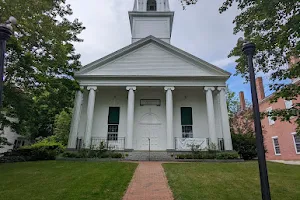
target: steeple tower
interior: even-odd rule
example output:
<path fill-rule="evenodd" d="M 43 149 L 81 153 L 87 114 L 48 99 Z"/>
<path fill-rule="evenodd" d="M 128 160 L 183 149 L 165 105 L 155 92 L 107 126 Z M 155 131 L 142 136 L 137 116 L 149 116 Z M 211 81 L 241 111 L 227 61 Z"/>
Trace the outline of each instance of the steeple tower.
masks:
<path fill-rule="evenodd" d="M 129 13 L 130 22 L 131 26 L 132 38 L 132 43 L 151 35 L 160 39 L 166 42 L 170 43 L 171 36 L 173 23 L 174 12 L 170 12 L 169 0 L 135 0 L 134 3 L 133 11 Z"/>

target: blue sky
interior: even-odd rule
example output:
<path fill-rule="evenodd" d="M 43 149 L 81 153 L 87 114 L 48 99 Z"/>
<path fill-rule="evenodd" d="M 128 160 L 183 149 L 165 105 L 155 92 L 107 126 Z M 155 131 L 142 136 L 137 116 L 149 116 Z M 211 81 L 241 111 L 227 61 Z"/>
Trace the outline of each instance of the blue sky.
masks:
<path fill-rule="evenodd" d="M 175 11 L 175 14 L 171 44 L 234 74 L 235 72 L 235 66 L 234 59 L 227 58 L 227 56 L 236 43 L 241 34 L 237 35 L 233 35 L 233 30 L 234 26 L 232 22 L 239 12 L 236 8 L 232 8 L 222 14 L 219 13 L 218 9 L 225 0 L 205 0 L 199 1 L 197 5 L 192 6 L 188 6 L 186 10 L 183 10 L 179 0 L 170 0 L 171 11 Z M 131 35 L 128 14 L 133 8 L 133 0 L 89 0 L 89 3 L 85 3 L 81 0 L 66 0 L 70 4 L 74 12 L 72 19 L 78 18 L 84 25 L 86 29 L 80 36 L 84 41 L 83 43 L 75 44 L 76 51 L 82 55 L 81 60 L 82 64 L 85 65 L 119 49 L 131 43 Z M 232 76 L 228 81 L 229 88 L 238 94 L 239 91 L 244 91 L 246 99 L 250 100 L 250 90 L 249 83 L 245 84 L 243 79 L 239 76 Z M 268 89 L 268 79 L 265 74 L 264 77 L 266 96 L 271 93 Z"/>

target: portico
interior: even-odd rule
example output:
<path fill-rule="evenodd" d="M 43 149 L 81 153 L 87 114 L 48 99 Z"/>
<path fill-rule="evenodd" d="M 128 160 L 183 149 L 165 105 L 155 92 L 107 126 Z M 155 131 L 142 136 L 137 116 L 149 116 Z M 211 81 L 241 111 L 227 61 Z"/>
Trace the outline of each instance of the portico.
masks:
<path fill-rule="evenodd" d="M 148 150 L 150 145 L 151 151 L 160 150 L 190 150 L 189 144 L 201 144 L 204 150 L 207 146 L 209 142 L 214 144 L 219 148 L 224 148 L 220 146 L 220 140 L 224 141 L 224 146 L 225 150 L 232 150 L 230 133 L 228 124 L 221 116 L 227 116 L 227 111 L 225 93 L 225 87 L 215 86 L 206 87 L 200 86 L 189 87 L 177 86 L 99 86 L 82 86 L 82 90 L 77 92 L 76 97 L 73 120 L 69 142 L 69 148 L 78 148 L 78 139 L 81 139 L 81 146 L 88 149 L 92 145 L 98 145 L 97 142 L 104 141 L 109 143 L 118 150 Z M 119 123 L 114 125 L 116 127 L 111 133 L 109 119 L 109 108 L 119 108 Z M 192 124 L 188 125 L 182 125 L 182 117 L 181 108 L 191 108 L 192 112 Z M 115 137 L 111 138 L 112 133 Z"/>

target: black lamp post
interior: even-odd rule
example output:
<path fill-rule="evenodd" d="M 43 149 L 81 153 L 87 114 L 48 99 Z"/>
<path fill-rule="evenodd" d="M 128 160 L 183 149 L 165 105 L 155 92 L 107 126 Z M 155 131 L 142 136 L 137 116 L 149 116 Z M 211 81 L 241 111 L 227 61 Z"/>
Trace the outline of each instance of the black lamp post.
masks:
<path fill-rule="evenodd" d="M 10 37 L 12 35 L 12 31 L 13 29 L 11 24 L 16 24 L 17 22 L 15 18 L 14 17 L 10 17 L 4 24 L 0 24 L 0 108 L 2 107 L 3 87 L 3 81 L 4 67 L 4 63 L 6 48 L 6 42 Z"/>
<path fill-rule="evenodd" d="M 260 115 L 259 106 L 257 95 L 256 85 L 255 80 L 255 76 L 253 64 L 253 56 L 255 52 L 255 44 L 254 44 L 250 42 L 245 42 L 242 49 L 244 54 L 247 56 L 247 61 L 249 69 L 249 74 L 251 89 L 252 101 L 253 105 L 254 121 L 256 137 L 256 143 L 258 158 L 259 169 L 260 175 L 260 180 L 261 188 L 262 200 L 271 200 L 270 190 L 268 178 L 268 174 L 265 155 L 265 151 L 264 147 L 262 131 Z M 244 42 L 244 41 L 241 37 L 240 41 Z"/>

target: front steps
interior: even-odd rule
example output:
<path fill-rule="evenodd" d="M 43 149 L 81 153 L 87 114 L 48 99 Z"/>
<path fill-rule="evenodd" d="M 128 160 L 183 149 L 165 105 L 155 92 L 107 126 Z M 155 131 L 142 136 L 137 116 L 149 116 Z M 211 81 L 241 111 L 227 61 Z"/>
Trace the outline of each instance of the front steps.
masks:
<path fill-rule="evenodd" d="M 149 155 L 149 151 L 134 151 L 132 152 L 126 152 L 125 155 L 125 160 L 136 161 L 171 161 L 175 160 L 175 154 L 171 153 L 173 152 L 159 151 L 150 151 L 150 153 Z"/>

